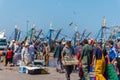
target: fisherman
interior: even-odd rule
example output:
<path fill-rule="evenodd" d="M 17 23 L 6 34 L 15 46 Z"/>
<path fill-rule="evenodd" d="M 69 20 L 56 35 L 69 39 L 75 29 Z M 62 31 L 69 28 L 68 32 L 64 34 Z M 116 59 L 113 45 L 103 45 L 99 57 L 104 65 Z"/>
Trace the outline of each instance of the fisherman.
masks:
<path fill-rule="evenodd" d="M 109 45 L 110 49 L 109 54 L 106 56 L 108 60 L 107 71 L 109 80 L 119 80 L 118 77 L 118 76 L 115 69 L 115 65 L 114 64 L 116 59 L 117 53 L 115 47 L 112 45 L 114 44 L 113 41 L 109 41 Z"/>
<path fill-rule="evenodd" d="M 65 56 L 69 57 L 70 59 L 71 57 L 74 58 L 75 56 L 74 49 L 72 45 L 71 46 L 71 42 L 72 41 L 68 40 L 65 47 L 63 48 L 62 55 L 62 60 L 65 60 Z M 65 68 L 66 72 L 66 76 L 67 80 L 70 80 L 70 74 L 72 73 L 73 69 L 73 65 L 66 65 Z"/>
<path fill-rule="evenodd" d="M 20 64 L 18 64 L 20 60 L 20 58 L 21 48 L 19 42 L 17 40 L 15 44 L 14 53 L 15 53 L 13 57 L 13 65 L 17 65 L 16 66 Z"/>
<path fill-rule="evenodd" d="M 58 41 L 56 48 L 55 46 L 54 54 L 54 58 L 56 62 L 56 71 L 58 72 L 62 72 L 63 69 L 62 64 L 62 53 L 63 47 L 61 43 L 61 41 Z"/>
<path fill-rule="evenodd" d="M 35 50 L 34 45 L 31 41 L 29 44 L 30 44 L 29 48 L 29 52 L 31 56 L 32 62 L 33 65 L 34 63 L 34 57 L 35 53 L 33 52 L 35 52 L 34 48 Z"/>
<path fill-rule="evenodd" d="M 101 47 L 100 42 L 96 42 L 96 48 L 94 50 L 93 55 L 92 64 L 91 64 L 93 67 L 95 59 L 96 59 L 95 67 L 96 79 L 97 80 L 106 80 L 104 76 L 103 77 L 105 70 L 105 66 L 106 62 L 105 61 L 105 57 L 107 54 L 106 50 L 102 48 L 102 45 Z"/>
<path fill-rule="evenodd" d="M 84 80 L 90 80 L 89 70 L 90 66 L 90 61 L 89 63 L 90 59 L 90 55 L 92 51 L 92 49 L 90 45 L 88 44 L 88 40 L 86 39 L 84 39 L 83 44 L 84 45 L 81 53 L 80 62 L 82 62 L 82 67 L 84 78 Z"/>
<path fill-rule="evenodd" d="M 49 66 L 49 60 L 50 52 L 50 48 L 47 42 L 45 42 L 44 45 L 44 49 L 45 61 L 45 66 Z"/>
<path fill-rule="evenodd" d="M 110 60 L 111 64 L 115 65 L 114 64 L 114 62 L 115 62 L 118 55 L 118 53 L 115 47 L 114 46 L 114 42 L 111 40 L 110 39 L 108 46 L 109 44 L 110 49 L 109 50 L 109 55 L 108 53 Z"/>
<path fill-rule="evenodd" d="M 43 51 L 44 47 L 44 46 L 43 42 L 39 42 L 39 44 L 37 48 L 39 51 L 40 52 L 36 55 L 39 56 L 40 60 L 44 60 L 44 55 L 43 57 L 44 49 Z"/>
<path fill-rule="evenodd" d="M 92 48 L 92 50 L 93 51 L 95 47 L 94 44 L 94 40 L 92 39 L 89 40 L 89 44 Z M 92 62 L 93 52 L 92 52 L 90 54 L 90 64 L 92 64 Z M 91 68 L 90 71 L 91 72 L 92 72 Z M 92 65 L 91 67 L 93 67 Z M 100 43 L 101 43 L 101 42 L 100 41 Z"/>
<path fill-rule="evenodd" d="M 26 42 L 24 41 L 22 42 L 22 46 L 21 57 L 21 61 L 24 62 L 24 55 L 26 47 L 25 46 Z"/>
<path fill-rule="evenodd" d="M 80 45 L 80 40 L 79 42 L 78 40 L 77 45 L 74 49 L 76 57 L 78 55 L 78 51 L 82 48 L 82 45 Z M 78 67 L 78 65 L 74 65 L 74 72 L 76 72 Z"/>
<path fill-rule="evenodd" d="M 83 80 L 84 77 L 82 67 L 82 62 L 79 62 L 78 66 L 79 68 L 79 74 L 80 80 Z M 77 56 L 78 61 L 79 60 L 81 56 L 82 49 L 83 45 L 82 41 L 81 44 L 80 42 L 81 47 L 78 51 Z"/>
<path fill-rule="evenodd" d="M 21 56 L 22 60 L 22 63 L 23 61 L 25 65 L 28 65 L 32 63 L 31 58 L 31 56 L 29 52 L 29 45 L 26 41 L 25 44 L 22 50 Z"/>

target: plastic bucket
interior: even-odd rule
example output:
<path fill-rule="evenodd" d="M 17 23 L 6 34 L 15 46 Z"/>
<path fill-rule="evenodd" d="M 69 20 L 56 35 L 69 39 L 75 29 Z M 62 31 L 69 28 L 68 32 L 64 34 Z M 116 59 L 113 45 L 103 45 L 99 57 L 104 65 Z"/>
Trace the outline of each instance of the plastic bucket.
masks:
<path fill-rule="evenodd" d="M 94 71 L 93 70 L 93 66 L 90 66 L 90 72 Z"/>

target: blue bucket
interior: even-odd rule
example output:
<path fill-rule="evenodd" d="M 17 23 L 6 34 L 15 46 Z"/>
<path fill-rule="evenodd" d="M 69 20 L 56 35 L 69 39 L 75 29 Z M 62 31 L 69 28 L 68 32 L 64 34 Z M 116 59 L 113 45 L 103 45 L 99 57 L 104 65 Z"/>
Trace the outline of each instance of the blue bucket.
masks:
<path fill-rule="evenodd" d="M 93 66 L 90 66 L 90 72 L 94 71 L 93 70 Z"/>

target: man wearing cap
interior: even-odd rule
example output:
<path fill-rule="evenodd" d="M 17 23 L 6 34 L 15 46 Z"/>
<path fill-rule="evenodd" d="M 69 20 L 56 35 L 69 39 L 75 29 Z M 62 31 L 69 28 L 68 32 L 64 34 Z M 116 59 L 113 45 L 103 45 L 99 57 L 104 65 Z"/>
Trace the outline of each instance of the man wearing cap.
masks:
<path fill-rule="evenodd" d="M 64 61 L 65 56 L 72 57 L 74 57 L 75 56 L 74 49 L 71 44 L 71 41 L 67 41 L 66 45 L 63 49 L 62 54 L 62 58 Z M 73 65 L 66 65 L 65 68 L 66 72 L 66 76 L 67 80 L 70 80 L 70 74 L 72 73 L 73 69 Z"/>
<path fill-rule="evenodd" d="M 82 66 L 84 78 L 84 80 L 90 80 L 89 70 L 90 62 L 89 63 L 90 59 L 90 55 L 92 51 L 92 47 L 88 44 L 88 40 L 86 39 L 84 39 L 83 43 L 84 45 L 81 53 L 80 62 L 82 62 Z"/>

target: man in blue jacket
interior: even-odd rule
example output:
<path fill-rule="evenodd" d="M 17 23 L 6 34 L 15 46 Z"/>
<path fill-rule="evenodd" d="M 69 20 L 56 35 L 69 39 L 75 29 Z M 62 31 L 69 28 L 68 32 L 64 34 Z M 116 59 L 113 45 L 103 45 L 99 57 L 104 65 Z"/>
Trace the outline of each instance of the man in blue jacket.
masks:
<path fill-rule="evenodd" d="M 114 63 L 118 55 L 118 53 L 115 47 L 114 46 L 114 42 L 110 40 L 108 46 L 109 44 L 110 49 L 109 50 L 109 54 L 108 54 L 110 59 L 110 63 L 114 65 Z"/>

